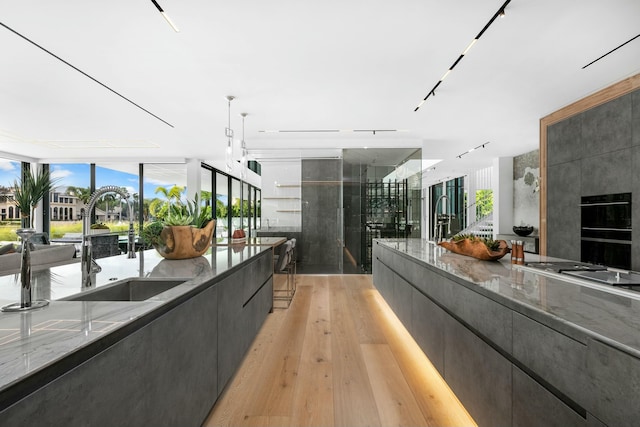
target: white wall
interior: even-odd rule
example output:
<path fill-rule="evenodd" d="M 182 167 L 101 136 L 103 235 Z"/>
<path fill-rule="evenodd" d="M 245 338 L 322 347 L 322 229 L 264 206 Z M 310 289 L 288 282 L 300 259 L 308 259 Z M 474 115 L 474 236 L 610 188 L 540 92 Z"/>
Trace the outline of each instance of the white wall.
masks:
<path fill-rule="evenodd" d="M 493 160 L 493 167 L 492 186 L 494 201 L 494 215 L 493 219 L 494 225 L 494 238 L 499 234 L 512 234 L 513 220 L 513 157 L 500 157 Z"/>
<path fill-rule="evenodd" d="M 301 227 L 301 160 L 292 160 L 288 161 L 265 161 L 261 162 L 262 194 L 262 228 L 266 228 L 268 222 L 270 227 Z"/>

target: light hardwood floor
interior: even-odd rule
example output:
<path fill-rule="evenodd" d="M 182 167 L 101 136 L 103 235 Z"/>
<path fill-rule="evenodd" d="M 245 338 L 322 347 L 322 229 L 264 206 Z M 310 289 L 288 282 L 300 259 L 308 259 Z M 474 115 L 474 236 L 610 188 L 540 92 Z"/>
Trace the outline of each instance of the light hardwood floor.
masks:
<path fill-rule="evenodd" d="M 469 426 L 475 424 L 413 341 L 372 285 L 371 275 L 297 275 L 297 293 L 290 307 L 270 314 L 238 370 L 213 408 L 203 426 Z"/>

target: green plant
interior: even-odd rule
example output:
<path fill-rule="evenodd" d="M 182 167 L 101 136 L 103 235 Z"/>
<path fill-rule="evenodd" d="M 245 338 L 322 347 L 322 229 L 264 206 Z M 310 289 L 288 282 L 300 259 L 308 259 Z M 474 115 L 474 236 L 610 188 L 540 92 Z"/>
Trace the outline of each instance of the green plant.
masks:
<path fill-rule="evenodd" d="M 191 223 L 194 227 L 199 228 L 205 227 L 208 222 L 212 219 L 211 211 L 210 207 L 206 207 L 202 208 L 198 201 L 198 194 L 196 194 L 193 201 L 187 201 L 187 213 L 192 219 Z"/>
<path fill-rule="evenodd" d="M 35 211 L 40 201 L 52 191 L 57 180 L 52 180 L 49 171 L 41 168 L 35 175 L 32 171 L 26 172 L 22 178 L 14 181 L 14 193 L 15 203 L 17 207 L 22 213 L 23 217 L 30 217 L 30 226 L 33 226 L 33 220 L 35 215 Z"/>
<path fill-rule="evenodd" d="M 186 208 L 182 205 L 169 205 L 168 213 L 166 217 L 163 221 L 165 225 L 172 226 L 184 226 L 191 225 L 193 221 L 193 216 L 188 213 Z"/>
<path fill-rule="evenodd" d="M 500 241 L 495 240 L 488 238 L 481 237 L 469 234 L 457 234 L 450 239 L 455 242 L 467 239 L 471 241 L 477 241 L 481 242 L 491 251 L 495 251 L 499 250 L 500 245 Z"/>
<path fill-rule="evenodd" d="M 145 225 L 140 233 L 141 237 L 146 244 L 155 245 L 162 243 L 160 238 L 160 234 L 164 226 L 163 222 L 159 221 L 154 221 Z"/>
<path fill-rule="evenodd" d="M 141 233 L 141 237 L 147 244 L 156 245 L 162 242 L 160 236 L 162 229 L 166 226 L 191 226 L 197 228 L 204 228 L 212 218 L 210 208 L 202 208 L 199 203 L 199 198 L 197 194 L 192 201 L 187 201 L 186 205 L 182 204 L 178 199 L 168 205 L 167 214 L 163 220 L 151 222 L 144 227 Z"/>

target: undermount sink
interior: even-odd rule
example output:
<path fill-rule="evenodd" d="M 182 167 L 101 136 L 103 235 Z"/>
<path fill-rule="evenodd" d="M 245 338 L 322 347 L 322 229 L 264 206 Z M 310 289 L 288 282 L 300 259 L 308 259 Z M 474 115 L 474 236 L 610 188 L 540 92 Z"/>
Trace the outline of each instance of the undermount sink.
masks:
<path fill-rule="evenodd" d="M 125 280 L 82 292 L 61 299 L 65 301 L 144 301 L 185 282 L 187 279 L 169 279 L 165 280 L 153 279 L 136 278 Z"/>

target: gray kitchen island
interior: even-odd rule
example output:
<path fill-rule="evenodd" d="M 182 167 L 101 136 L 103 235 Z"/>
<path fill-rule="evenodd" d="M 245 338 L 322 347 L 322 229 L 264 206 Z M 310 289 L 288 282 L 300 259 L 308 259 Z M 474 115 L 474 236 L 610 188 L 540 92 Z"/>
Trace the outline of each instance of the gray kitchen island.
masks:
<path fill-rule="evenodd" d="M 373 280 L 375 286 L 464 405 L 480 426 L 614 426 L 637 425 L 640 411 L 640 292 L 601 285 L 557 274 L 540 272 L 525 266 L 512 265 L 508 256 L 499 261 L 483 261 L 450 252 L 432 243 L 419 239 L 380 239 L 373 243 Z M 528 261 L 544 261 L 553 259 L 527 254 Z"/>
<path fill-rule="evenodd" d="M 103 270 L 95 276 L 95 288 L 81 288 L 80 263 L 57 266 L 33 272 L 34 297 L 52 300 L 46 308 L 21 313 L 0 313 L 0 424 L 8 426 L 97 426 L 104 425 L 133 426 L 147 425 L 170 426 L 200 425 L 236 369 L 272 307 L 273 257 L 269 246 L 214 247 L 206 255 L 188 260 L 164 260 L 153 250 L 138 253 L 136 259 L 129 259 L 124 255 L 97 260 Z M 143 286 L 166 282 L 172 285 L 169 289 L 141 301 L 95 300 L 95 295 L 109 287 L 133 278 Z M 0 276 L 0 304 L 4 305 L 20 299 L 19 275 Z M 70 301 L 78 294 L 84 300 Z"/>

